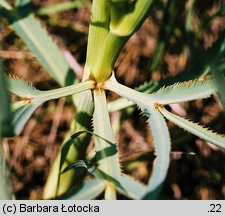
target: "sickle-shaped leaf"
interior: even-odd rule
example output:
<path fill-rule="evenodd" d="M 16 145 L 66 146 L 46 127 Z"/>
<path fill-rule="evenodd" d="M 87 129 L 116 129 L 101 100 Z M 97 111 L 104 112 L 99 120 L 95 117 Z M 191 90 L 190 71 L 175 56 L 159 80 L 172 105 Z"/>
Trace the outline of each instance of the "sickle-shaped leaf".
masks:
<path fill-rule="evenodd" d="M 20 134 L 24 127 L 27 121 L 28 121 L 32 114 L 43 102 L 43 101 L 38 100 L 40 101 L 37 101 L 25 103 L 25 105 L 20 107 L 13 112 L 12 117 L 12 123 L 15 135 Z"/>
<path fill-rule="evenodd" d="M 149 123 L 154 140 L 155 148 L 155 152 L 156 158 L 153 165 L 153 171 L 148 183 L 148 190 L 147 194 L 142 198 L 146 199 L 156 199 L 161 191 L 162 185 L 167 175 L 168 168 L 169 168 L 170 157 L 171 145 L 169 133 L 167 125 L 165 120 L 159 111 L 154 108 L 148 107 L 150 108 L 146 111 L 149 113 Z"/>
<path fill-rule="evenodd" d="M 143 185 L 143 184 L 136 181 L 131 177 L 127 175 L 122 175 L 119 181 L 121 185 L 123 189 L 122 191 L 121 188 L 121 187 L 117 187 L 118 192 L 132 199 L 142 199 L 144 195 L 145 195 L 148 190 L 147 186 Z"/>
<path fill-rule="evenodd" d="M 225 148 L 225 136 L 223 135 L 218 134 L 198 124 L 186 119 L 172 113 L 171 113 L 164 108 L 160 108 L 160 112 L 169 120 L 173 122 L 180 127 L 197 136 L 216 145 L 220 147 Z"/>

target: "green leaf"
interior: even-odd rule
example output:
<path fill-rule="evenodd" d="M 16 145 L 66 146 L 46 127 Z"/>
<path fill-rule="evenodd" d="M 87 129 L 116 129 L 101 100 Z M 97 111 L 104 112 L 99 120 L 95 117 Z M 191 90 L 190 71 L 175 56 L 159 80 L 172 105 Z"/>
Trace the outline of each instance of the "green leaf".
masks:
<path fill-rule="evenodd" d="M 155 93 L 153 95 L 155 102 L 159 103 L 160 104 L 168 104 L 181 102 L 186 101 L 194 100 L 208 97 L 217 91 L 215 84 L 214 86 L 214 81 L 211 79 L 207 79 L 209 80 L 199 81 L 197 80 L 179 83 L 174 84 L 174 85 L 162 88 Z"/>
<path fill-rule="evenodd" d="M 164 108 L 160 108 L 160 112 L 169 120 L 173 122 L 180 127 L 197 136 L 216 145 L 220 147 L 225 148 L 225 136 L 223 135 L 218 134 L 198 124 L 186 119 L 169 112 Z"/>
<path fill-rule="evenodd" d="M 6 164 L 5 158 L 4 158 L 1 140 L 1 133 L 0 135 L 0 200 L 7 200 L 12 199 L 12 194 L 11 183 L 9 177 L 9 173 L 8 168 Z"/>
<path fill-rule="evenodd" d="M 14 94 L 23 98 L 27 101 L 38 100 L 45 101 L 53 99 L 56 99 L 61 97 L 73 95 L 90 89 L 94 88 L 94 81 L 89 80 L 79 83 L 64 87 L 56 89 L 44 91 L 37 90 L 27 83 L 25 81 L 8 77 L 7 80 L 9 87 L 9 91 L 10 91 Z"/>
<path fill-rule="evenodd" d="M 79 93 L 90 89 L 94 87 L 94 82 L 92 81 L 88 81 L 56 89 L 52 90 L 44 91 L 37 90 L 27 83 L 25 81 L 8 77 L 7 76 L 8 90 L 10 91 L 14 94 L 18 96 L 22 97 L 22 101 L 21 101 L 14 103 L 14 110 L 12 120 L 12 124 L 14 128 L 14 132 L 15 134 L 19 134 L 30 117 L 37 107 L 41 105 L 43 103 L 49 100 L 71 95 Z"/>
<path fill-rule="evenodd" d="M 13 9 L 11 5 L 5 0 L 0 0 L 0 6 L 1 6 L 6 9 L 8 10 L 12 10 Z"/>
<path fill-rule="evenodd" d="M 96 158 L 99 164 L 98 168 L 105 173 L 110 176 L 116 179 L 118 179 L 121 174 L 120 166 L 117 148 L 114 135 L 110 124 L 109 113 L 108 115 L 107 104 L 105 94 L 105 92 L 101 90 L 95 90 L 94 93 L 94 100 L 95 108 L 93 116 L 93 120 L 94 132 L 97 136 L 94 136 L 96 154 Z M 99 138 L 102 137 L 103 139 Z"/>
<path fill-rule="evenodd" d="M 154 141 L 155 147 L 155 152 L 156 158 L 153 165 L 153 170 L 150 178 L 148 184 L 148 191 L 146 195 L 145 194 L 144 199 L 156 199 L 161 191 L 162 185 L 167 175 L 168 168 L 169 168 L 170 157 L 171 145 L 169 133 L 167 125 L 165 120 L 159 111 L 154 108 L 150 108 L 147 110 L 149 114 L 149 121 Z"/>
<path fill-rule="evenodd" d="M 132 199 L 142 199 L 144 195 L 145 195 L 147 191 L 147 187 L 144 185 L 134 180 L 134 179 L 127 175 L 122 175 L 119 180 L 119 181 L 123 189 L 122 191 L 121 188 L 121 187 L 117 187 L 118 192 L 125 196 L 126 196 Z"/>
<path fill-rule="evenodd" d="M 63 169 L 61 173 L 64 173 L 72 169 L 80 168 L 84 168 L 88 173 L 92 174 L 95 178 L 105 180 L 105 181 L 113 184 L 118 188 L 120 188 L 120 190 L 124 190 L 121 185 L 120 182 L 111 176 L 110 176 L 95 166 L 94 164 L 87 161 L 82 160 L 78 160 L 73 163 L 69 164 L 68 166 Z"/>
<path fill-rule="evenodd" d="M 77 132 L 67 139 L 63 144 L 61 148 L 61 154 L 59 168 L 60 172 L 61 172 L 62 168 L 63 165 L 66 159 L 66 158 L 71 146 L 74 144 L 74 140 L 78 138 L 81 134 L 86 133 L 88 133 L 88 131 L 79 131 Z M 62 171 L 65 172 L 65 171 L 66 170 Z M 69 168 L 64 168 L 67 169 Z"/>
<path fill-rule="evenodd" d="M 133 106 L 136 104 L 131 101 L 129 101 L 125 98 L 120 98 L 114 101 L 109 102 L 108 105 L 108 109 L 110 113 L 112 113 L 120 110 L 125 109 L 131 106 Z"/>
<path fill-rule="evenodd" d="M 111 90 L 128 99 L 135 103 L 150 115 L 150 127 L 151 127 L 155 145 L 156 150 L 155 151 L 156 158 L 154 163 L 152 175 L 149 181 L 148 189 L 148 193 L 143 197 L 146 199 L 155 199 L 158 195 L 160 191 L 162 184 L 166 178 L 167 172 L 169 166 L 170 154 L 170 139 L 169 135 L 168 128 L 164 119 L 160 112 L 153 107 L 155 103 L 151 95 L 144 94 L 136 91 L 120 84 L 116 81 L 115 77 L 111 77 L 110 79 L 104 83 L 104 87 L 109 90 Z"/>
<path fill-rule="evenodd" d="M 119 3 L 117 2 L 113 3 L 112 2 L 110 14 L 111 13 L 110 27 L 110 31 L 114 34 L 123 37 L 132 35 L 141 25 L 142 23 L 149 14 L 154 1 L 152 0 L 143 0 L 141 1 L 130 1 Z"/>
<path fill-rule="evenodd" d="M 117 82 L 114 75 L 112 75 L 111 78 L 104 83 L 104 88 L 108 90 L 110 90 L 127 99 L 128 100 L 133 101 L 131 102 L 135 103 L 140 107 L 144 109 L 147 109 L 149 106 L 153 106 L 155 102 L 153 97 L 151 95 L 139 92 L 123 85 Z"/>
<path fill-rule="evenodd" d="M 10 103 L 7 93 L 6 86 L 2 70 L 2 67 L 0 70 L 0 97 L 1 101 L 0 106 L 0 200 L 8 199 L 12 198 L 10 181 L 9 178 L 8 171 L 3 153 L 2 140 L 2 135 L 5 134 L 9 135 L 11 128 L 11 116 L 9 103 Z"/>
<path fill-rule="evenodd" d="M 215 67 L 212 69 L 212 73 L 213 75 L 216 88 L 219 93 L 219 96 L 223 105 L 223 106 L 225 110 L 225 79 L 223 75 L 221 69 L 220 71 L 218 67 L 219 66 Z"/>
<path fill-rule="evenodd" d="M 108 103 L 108 108 L 109 112 L 113 112 L 121 110 L 129 107 L 135 105 L 135 103 L 131 101 L 129 101 L 125 98 L 120 98 L 116 100 Z M 139 86 L 136 90 L 141 92 L 150 94 L 151 93 L 155 91 L 159 87 L 159 83 L 155 81 L 150 81 L 152 82 L 147 82 Z"/>
<path fill-rule="evenodd" d="M 75 162 L 71 164 L 70 164 L 64 169 L 60 172 L 63 173 L 64 173 L 68 171 L 69 170 L 77 168 L 82 168 L 86 169 L 87 172 L 91 167 L 86 161 L 82 160 L 79 160 Z"/>
<path fill-rule="evenodd" d="M 21 7 L 24 6 L 22 7 L 27 6 L 31 3 L 31 0 L 15 0 L 14 6 L 17 8 L 17 7 Z"/>
<path fill-rule="evenodd" d="M 70 191 L 64 195 L 57 197 L 57 199 L 70 200 L 88 200 L 93 199 L 100 195 L 103 191 L 105 187 L 105 181 L 97 179 L 90 179 L 78 185 L 71 189 L 71 191 Z"/>
<path fill-rule="evenodd" d="M 218 40 L 205 52 L 200 57 L 196 63 L 191 66 L 190 69 L 186 70 L 185 73 L 182 73 L 174 77 L 170 77 L 159 81 L 152 81 L 144 85 L 144 88 L 141 89 L 141 86 L 137 88 L 137 90 L 142 92 L 151 93 L 163 86 L 173 85 L 174 83 L 187 81 L 193 79 L 205 78 L 202 76 L 204 76 L 209 73 L 211 69 L 210 64 L 214 66 L 215 63 L 224 58 L 225 54 L 225 30 L 220 36 Z M 115 101 L 109 103 L 109 111 L 112 112 L 132 106 L 134 103 L 130 102 L 130 100 L 127 104 L 127 99 L 123 98 L 124 99 L 119 99 Z M 224 66 L 225 64 L 223 64 L 223 68 Z M 217 53 L 217 55 L 214 54 Z"/>
<path fill-rule="evenodd" d="M 12 121 L 10 102 L 9 96 L 6 87 L 7 85 L 5 81 L 5 76 L 3 75 L 3 71 L 1 65 L 1 61 L 0 64 L 0 101 L 1 99 L 0 108 L 0 124 L 2 124 L 3 128 L 1 129 L 2 131 L 2 136 L 8 136 L 12 135 L 12 128 L 11 119 Z"/>
<path fill-rule="evenodd" d="M 44 102 L 42 101 L 35 101 L 31 102 L 25 102 L 25 105 L 21 106 L 13 112 L 12 117 L 12 122 L 13 130 L 15 135 L 20 134 L 24 127 L 27 122 L 31 116 L 34 111 Z"/>
<path fill-rule="evenodd" d="M 0 11 L 1 15 L 6 17 L 12 25 L 18 35 L 20 36 L 47 71 L 50 75 L 62 85 L 71 84 L 74 82 L 75 78 L 73 73 L 69 67 L 60 50 L 59 49 L 49 36 L 47 32 L 41 25 L 37 19 L 31 14 L 27 14 L 27 9 L 20 10 L 15 13 L 2 9 Z"/>
<path fill-rule="evenodd" d="M 6 81 L 8 85 L 8 90 L 12 93 L 20 97 L 25 98 L 32 98 L 40 93 L 40 91 L 36 89 L 30 84 L 25 81 L 20 79 L 17 77 L 6 77 Z"/>
<path fill-rule="evenodd" d="M 80 0 L 75 0 L 77 1 L 59 2 L 61 3 L 52 4 L 48 6 L 40 8 L 37 13 L 39 15 L 49 15 L 49 14 L 62 12 L 68 10 L 72 10 L 72 9 L 84 7 L 86 5 Z"/>
<path fill-rule="evenodd" d="M 68 191 L 74 183 L 74 178 L 78 178 L 79 174 L 78 172 L 70 171 L 60 175 L 60 181 L 59 179 L 60 184 L 58 184 L 59 169 L 60 161 L 60 153 L 59 153 L 54 163 L 49 175 L 45 186 L 43 195 L 44 199 L 49 199 L 55 197 L 56 195 L 60 195 Z M 92 96 L 91 91 L 84 91 L 86 92 L 79 93 L 78 97 L 75 97 L 75 101 L 77 109 L 75 118 L 72 123 L 70 130 L 66 136 L 69 137 L 73 134 L 79 131 L 85 131 L 91 130 L 91 119 L 93 111 L 93 100 Z M 87 134 L 82 134 L 76 141 L 69 151 L 65 162 L 63 166 L 67 166 L 69 162 L 72 162 L 84 158 L 86 154 L 86 149 L 89 144 L 90 140 L 90 136 Z M 85 69 L 84 73 L 87 78 L 88 76 Z"/>

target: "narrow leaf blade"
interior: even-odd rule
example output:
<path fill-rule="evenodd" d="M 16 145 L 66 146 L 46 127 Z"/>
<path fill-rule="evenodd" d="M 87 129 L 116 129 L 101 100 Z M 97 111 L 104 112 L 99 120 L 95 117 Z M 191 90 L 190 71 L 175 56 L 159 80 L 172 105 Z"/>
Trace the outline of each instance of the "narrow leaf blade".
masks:
<path fill-rule="evenodd" d="M 210 79 L 203 81 L 199 81 L 197 80 L 179 83 L 174 84 L 174 85 L 162 88 L 155 93 L 153 95 L 155 101 L 160 104 L 168 104 L 199 99 L 208 97 L 217 91 L 216 87 L 212 79 Z"/>
<path fill-rule="evenodd" d="M 22 131 L 25 125 L 31 116 L 34 111 L 44 102 L 42 101 L 34 101 L 29 103 L 27 103 L 23 106 L 22 106 L 15 110 L 14 111 L 12 115 L 12 125 L 14 130 L 14 134 L 17 135 Z"/>
<path fill-rule="evenodd" d="M 37 90 L 30 84 L 16 77 L 6 77 L 6 79 L 8 86 L 8 90 L 12 93 L 23 98 L 32 98 L 36 95 L 38 95 L 39 91 L 40 90 Z"/>
<path fill-rule="evenodd" d="M 108 175 L 118 180 L 121 173 L 119 160 L 115 138 L 110 124 L 109 113 L 108 115 L 107 104 L 105 94 L 105 92 L 101 90 L 95 90 L 94 93 L 95 110 L 94 111 L 93 118 L 94 132 L 97 136 L 94 137 L 96 154 L 96 157 L 99 164 L 99 169 L 101 170 Z M 102 137 L 103 139 L 99 138 Z"/>
<path fill-rule="evenodd" d="M 225 148 L 225 136 L 223 135 L 218 134 L 198 124 L 186 119 L 172 113 L 171 113 L 164 108 L 160 108 L 160 112 L 169 120 L 173 122 L 180 127 L 197 136 L 218 146 L 222 148 Z"/>
<path fill-rule="evenodd" d="M 149 121 L 152 133 L 154 140 L 155 148 L 155 152 L 156 158 L 153 165 L 153 171 L 148 183 L 148 190 L 147 194 L 142 198 L 146 199 L 156 199 L 161 191 L 162 185 L 167 175 L 168 167 L 169 169 L 170 156 L 171 146 L 169 133 L 167 125 L 165 120 L 159 111 L 154 108 L 149 108 L 148 111 L 150 115 Z"/>
<path fill-rule="evenodd" d="M 14 13 L 1 9 L 0 13 L 7 18 L 12 25 L 18 35 L 20 36 L 40 62 L 51 76 L 62 85 L 71 84 L 76 80 L 74 75 L 70 69 L 68 64 L 64 58 L 60 50 L 59 49 L 49 36 L 47 32 L 41 25 L 37 19 L 31 14 L 27 14 L 27 10 L 21 11 Z"/>
<path fill-rule="evenodd" d="M 122 186 L 123 190 L 121 190 L 121 187 L 117 187 L 118 192 L 132 199 L 142 199 L 142 198 L 146 193 L 148 188 L 144 185 L 136 181 L 129 176 L 127 175 L 122 175 L 119 180 L 121 185 Z"/>
<path fill-rule="evenodd" d="M 212 69 L 212 73 L 214 78 L 215 85 L 217 89 L 222 103 L 225 110 L 225 79 L 223 75 L 221 70 L 219 70 L 218 66 L 216 69 L 216 67 Z"/>
<path fill-rule="evenodd" d="M 3 133 L 7 134 L 7 136 L 10 132 L 11 128 L 11 122 L 10 103 L 6 89 L 6 85 L 2 70 L 2 67 L 0 70 L 0 101 L 1 99 L 0 108 L 0 199 L 10 199 L 12 198 L 10 180 L 9 182 L 8 170 L 6 164 L 6 163 L 3 152 L 2 141 L 2 137 Z"/>

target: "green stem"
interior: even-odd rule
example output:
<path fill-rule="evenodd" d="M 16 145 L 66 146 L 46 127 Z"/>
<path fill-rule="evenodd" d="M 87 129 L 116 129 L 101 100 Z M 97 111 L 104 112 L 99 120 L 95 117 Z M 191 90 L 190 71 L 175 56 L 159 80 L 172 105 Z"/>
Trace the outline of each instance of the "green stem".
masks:
<path fill-rule="evenodd" d="M 110 2 L 107 0 L 93 0 L 92 7 L 92 13 L 90 25 L 89 30 L 88 43 L 87 54 L 86 65 L 92 68 L 98 61 L 100 54 L 102 51 L 102 47 L 104 46 L 109 30 L 109 8 Z"/>
<path fill-rule="evenodd" d="M 122 49 L 127 41 L 129 37 L 119 37 L 115 35 L 110 32 L 107 37 L 106 43 L 100 56 L 99 57 L 98 61 L 96 61 L 92 68 L 91 78 L 99 82 L 102 82 L 106 80 L 110 77 L 113 70 L 114 65 Z"/>

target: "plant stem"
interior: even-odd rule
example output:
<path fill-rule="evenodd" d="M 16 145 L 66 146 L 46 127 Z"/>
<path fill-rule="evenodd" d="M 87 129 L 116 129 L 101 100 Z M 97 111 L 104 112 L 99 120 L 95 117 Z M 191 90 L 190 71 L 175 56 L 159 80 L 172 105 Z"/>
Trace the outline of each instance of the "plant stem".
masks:
<path fill-rule="evenodd" d="M 122 49 L 127 41 L 129 37 L 117 37 L 119 36 L 113 34 L 110 32 L 107 37 L 106 43 L 100 56 L 99 57 L 98 61 L 96 61 L 92 68 L 91 80 L 92 78 L 98 82 L 102 82 L 106 80 L 110 77 L 113 70 L 114 65 Z"/>
<path fill-rule="evenodd" d="M 109 30 L 109 6 L 110 2 L 107 0 L 93 0 L 92 7 L 92 13 L 91 20 L 89 28 L 88 44 L 87 53 L 86 66 L 88 66 L 91 68 L 98 62 L 100 54 L 102 51 L 102 47 L 104 47 L 107 37 Z"/>

